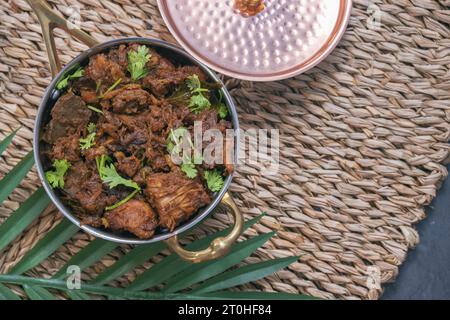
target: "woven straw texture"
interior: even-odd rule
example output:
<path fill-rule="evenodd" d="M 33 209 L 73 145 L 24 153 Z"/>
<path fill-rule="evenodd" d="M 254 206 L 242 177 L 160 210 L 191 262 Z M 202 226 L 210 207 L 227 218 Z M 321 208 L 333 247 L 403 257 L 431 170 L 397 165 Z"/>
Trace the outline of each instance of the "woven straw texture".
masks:
<path fill-rule="evenodd" d="M 307 73 L 292 79 L 269 83 L 253 83 L 229 79 L 224 79 L 237 104 L 242 128 L 280 129 L 280 168 L 278 176 L 264 176 L 257 167 L 246 165 L 239 167 L 231 188 L 238 204 L 248 218 L 267 212 L 261 223 L 249 230 L 243 237 L 278 229 L 277 235 L 246 262 L 255 262 L 271 257 L 302 256 L 287 269 L 263 280 L 238 288 L 270 291 L 299 292 L 323 298 L 360 299 L 378 299 L 383 288 L 367 288 L 368 267 L 375 266 L 381 269 L 381 283 L 394 280 L 409 249 L 417 245 L 420 239 L 413 225 L 425 218 L 424 207 L 431 202 L 447 172 L 443 165 L 449 156 L 450 112 L 450 1 L 416 0 L 356 0 L 347 32 L 337 49 L 320 65 Z M 4 175 L 31 149 L 32 133 L 37 106 L 51 78 L 40 28 L 36 17 L 24 0 L 3 0 L 0 9 L 0 138 L 18 127 L 22 128 L 0 163 L 0 176 Z M 127 36 L 155 37 L 174 42 L 160 17 L 155 0 L 121 0 L 115 1 L 93 0 L 62 0 L 49 3 L 67 19 L 71 8 L 81 8 L 82 28 L 100 41 Z M 5 272 L 62 218 L 51 206 L 28 230 L 0 255 L 0 273 Z M 93 238 L 80 232 L 42 264 L 31 271 L 29 275 L 46 277 L 54 273 L 64 262 Z M 0 223 L 40 184 L 34 170 L 0 209 Z M 61 30 L 55 30 L 56 42 L 64 64 L 87 48 Z M 219 212 L 194 233 L 198 236 L 223 228 L 231 223 L 229 214 Z M 83 273 L 83 277 L 88 280 L 130 249 L 122 246 Z M 157 257 L 115 282 L 115 286 L 124 286 L 162 256 Z"/>

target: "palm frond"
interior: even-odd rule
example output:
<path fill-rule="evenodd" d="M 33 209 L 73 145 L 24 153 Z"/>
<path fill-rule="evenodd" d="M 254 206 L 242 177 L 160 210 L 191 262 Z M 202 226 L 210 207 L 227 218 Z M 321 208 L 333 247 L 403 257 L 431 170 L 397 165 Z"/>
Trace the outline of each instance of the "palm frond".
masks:
<path fill-rule="evenodd" d="M 277 295 L 281 295 L 285 299 L 292 299 L 299 300 L 310 299 L 311 297 L 295 294 L 263 292 L 242 292 L 232 291 L 228 292 L 224 291 L 210 293 L 202 295 L 188 294 L 169 294 L 160 292 L 142 291 L 138 291 L 121 288 L 88 284 L 82 284 L 80 289 L 69 290 L 65 281 L 57 279 L 45 279 L 35 278 L 17 275 L 0 275 L 0 283 L 6 283 L 20 285 L 23 287 L 31 288 L 36 292 L 36 288 L 53 289 L 61 291 L 66 293 L 71 292 L 77 292 L 77 298 L 90 298 L 88 294 L 93 294 L 105 297 L 113 297 L 123 299 L 165 299 L 169 300 L 180 299 L 198 300 L 221 299 L 277 299 Z M 43 291 L 38 292 L 44 295 Z"/>
<path fill-rule="evenodd" d="M 27 299 L 38 300 L 52 300 L 62 296 L 75 300 L 84 300 L 99 296 L 108 299 L 280 299 L 309 299 L 310 297 L 301 295 L 277 293 L 224 291 L 223 290 L 263 278 L 286 267 L 297 260 L 297 257 L 275 259 L 253 264 L 240 266 L 242 262 L 271 238 L 275 233 L 262 234 L 240 242 L 234 245 L 227 256 L 217 260 L 196 264 L 191 264 L 181 259 L 175 254 L 170 254 L 139 275 L 127 288 L 118 288 L 107 285 L 143 264 L 167 248 L 162 242 L 134 247 L 90 282 L 83 282 L 80 289 L 69 290 L 65 279 L 68 267 L 75 265 L 83 270 L 93 265 L 105 256 L 117 249 L 118 244 L 100 239 L 95 239 L 68 260 L 65 265 L 58 270 L 51 279 L 29 277 L 23 274 L 39 265 L 79 231 L 79 227 L 64 218 L 28 251 L 13 267 L 8 274 L 0 274 L 0 300 L 5 299 L 11 300 L 22 298 L 10 289 L 9 285 L 17 285 L 22 287 Z M 0 226 L 0 251 L 8 247 L 39 215 L 49 205 L 50 200 L 41 186 Z M 4 201 L 23 179 L 30 170 L 34 162 L 31 151 L 0 181 L 0 204 Z M 215 238 L 226 235 L 230 231 L 231 227 L 185 245 L 188 250 L 202 250 Z M 0 142 L 0 154 L 9 146 L 17 130 Z M 245 222 L 245 230 L 258 223 L 264 214 Z M 157 291 L 146 290 L 155 287 L 161 289 Z"/>
<path fill-rule="evenodd" d="M 2 203 L 17 186 L 23 179 L 30 170 L 34 163 L 33 153 L 31 150 L 25 157 L 25 158 L 20 161 L 0 182 L 0 203 Z"/>
<path fill-rule="evenodd" d="M 79 229 L 78 227 L 68 220 L 64 218 L 58 225 L 51 230 L 40 240 L 38 242 L 10 271 L 11 274 L 21 274 L 36 266 L 57 250 L 57 249 L 74 235 Z"/>
<path fill-rule="evenodd" d="M 35 218 L 49 205 L 50 201 L 49 197 L 45 193 L 44 189 L 41 187 L 36 191 L 23 203 L 20 206 L 0 227 L 0 251 L 4 249 L 13 240 L 24 231 L 23 230 L 28 227 Z"/>
<path fill-rule="evenodd" d="M 66 274 L 67 269 L 69 266 L 76 265 L 82 270 L 89 267 L 119 246 L 116 242 L 108 241 L 98 238 L 89 243 L 87 246 L 82 249 L 67 262 L 54 276 L 54 278 L 63 278 Z"/>
<path fill-rule="evenodd" d="M 1 283 L 0 284 L 0 300 L 21 300 L 19 296 L 17 295 L 10 289 Z"/>
<path fill-rule="evenodd" d="M 1 141 L 0 144 L 0 155 L 2 155 L 4 151 L 5 151 L 12 141 L 14 137 L 19 129 L 17 129 L 15 130 Z"/>

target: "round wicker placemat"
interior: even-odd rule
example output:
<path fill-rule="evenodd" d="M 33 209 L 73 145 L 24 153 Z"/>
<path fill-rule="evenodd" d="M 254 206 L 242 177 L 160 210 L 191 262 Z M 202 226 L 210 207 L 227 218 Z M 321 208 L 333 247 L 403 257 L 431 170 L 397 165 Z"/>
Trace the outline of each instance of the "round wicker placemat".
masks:
<path fill-rule="evenodd" d="M 355 0 L 348 31 L 337 49 L 319 66 L 299 77 L 274 83 L 254 83 L 225 79 L 236 101 L 242 128 L 276 128 L 280 130 L 280 173 L 274 176 L 263 176 L 257 167 L 246 165 L 239 168 L 232 187 L 236 200 L 248 219 L 265 211 L 269 214 L 245 235 L 278 230 L 277 236 L 248 260 L 253 262 L 270 257 L 301 256 L 298 262 L 277 274 L 242 288 L 304 293 L 324 298 L 378 298 L 383 290 L 367 286 L 368 272 L 374 266 L 380 268 L 382 283 L 393 280 L 409 249 L 418 244 L 419 238 L 413 225 L 425 217 L 424 206 L 430 203 L 447 172 L 443 164 L 449 155 L 450 111 L 450 17 L 448 0 L 375 1 Z M 22 128 L 0 163 L 0 177 L 9 171 L 31 148 L 33 124 L 37 106 L 50 77 L 45 50 L 38 21 L 24 0 L 6 0 L 0 8 L 0 138 L 22 125 Z M 49 2 L 67 18 L 80 8 L 82 28 L 99 40 L 136 35 L 174 41 L 163 24 L 154 0 L 143 1 L 63 0 Z M 15 243 L 0 255 L 0 273 L 5 272 L 39 240 L 61 218 L 51 206 Z M 53 274 L 68 258 L 92 239 L 81 231 L 41 265 L 28 274 L 44 277 Z M 0 209 L 0 222 L 34 191 L 40 182 L 33 171 Z M 66 63 L 86 48 L 61 30 L 56 30 L 56 41 L 62 55 L 62 62 Z M 219 212 L 196 231 L 198 235 L 225 227 L 231 222 L 227 214 Z M 123 246 L 83 273 L 86 280 L 110 264 L 130 248 Z M 114 284 L 122 287 L 153 262 L 149 262 L 136 271 L 123 277 Z"/>

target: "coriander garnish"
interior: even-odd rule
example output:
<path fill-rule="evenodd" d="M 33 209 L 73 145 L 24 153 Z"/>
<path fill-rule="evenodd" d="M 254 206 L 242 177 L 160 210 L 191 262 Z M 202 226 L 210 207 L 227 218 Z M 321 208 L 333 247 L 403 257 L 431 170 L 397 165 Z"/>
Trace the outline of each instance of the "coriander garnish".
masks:
<path fill-rule="evenodd" d="M 149 50 L 146 46 L 142 45 L 138 47 L 137 51 L 131 50 L 128 53 L 128 71 L 130 72 L 131 78 L 134 82 L 135 81 L 142 78 L 147 75 L 148 71 L 147 70 L 146 65 L 152 55 L 149 54 Z"/>
<path fill-rule="evenodd" d="M 67 171 L 70 167 L 71 166 L 69 162 L 65 159 L 61 159 L 63 160 L 56 160 L 53 162 L 53 166 L 55 170 L 45 172 L 45 176 L 48 182 L 52 188 L 64 188 L 64 176 Z"/>

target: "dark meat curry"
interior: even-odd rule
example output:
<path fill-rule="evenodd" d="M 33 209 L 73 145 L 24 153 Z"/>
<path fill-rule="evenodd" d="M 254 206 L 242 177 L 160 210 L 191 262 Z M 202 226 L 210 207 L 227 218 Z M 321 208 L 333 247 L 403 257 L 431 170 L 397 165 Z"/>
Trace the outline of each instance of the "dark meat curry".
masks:
<path fill-rule="evenodd" d="M 234 169 L 228 160 L 218 163 L 204 163 L 201 156 L 186 159 L 184 155 L 182 164 L 175 164 L 171 155 L 180 151 L 181 137 L 193 135 L 195 121 L 201 121 L 202 132 L 210 129 L 219 130 L 225 137 L 225 131 L 232 128 L 218 85 L 210 82 L 198 66 L 178 65 L 153 49 L 138 43 L 116 47 L 107 52 L 93 55 L 86 66 L 73 69 L 58 82 L 56 88 L 62 92 L 51 112 L 51 119 L 45 127 L 42 135 L 43 155 L 47 160 L 46 177 L 49 184 L 56 189 L 65 205 L 71 208 L 84 224 L 116 231 L 130 232 L 143 239 L 151 238 L 157 229 L 172 231 L 181 223 L 212 201 L 214 193 L 220 191 L 224 184 L 224 178 Z M 228 143 L 224 143 L 224 149 L 229 148 Z M 224 158 L 230 153 L 224 150 Z"/>

